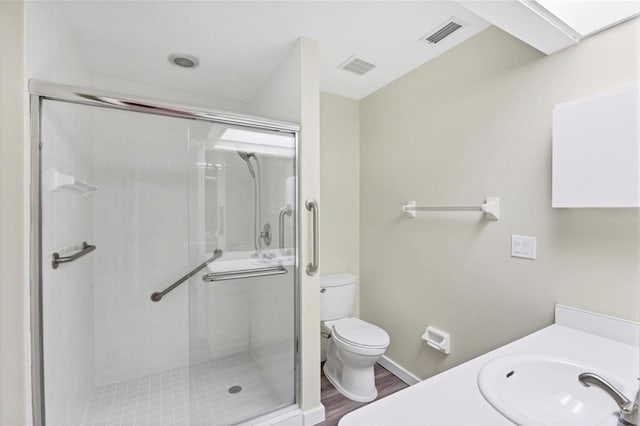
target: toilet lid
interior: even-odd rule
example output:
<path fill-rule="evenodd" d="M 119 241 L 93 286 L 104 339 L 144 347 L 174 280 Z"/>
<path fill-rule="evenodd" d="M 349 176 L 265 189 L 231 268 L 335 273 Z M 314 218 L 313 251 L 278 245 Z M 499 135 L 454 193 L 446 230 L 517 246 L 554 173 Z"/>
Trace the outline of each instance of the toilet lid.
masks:
<path fill-rule="evenodd" d="M 379 327 L 356 318 L 347 318 L 337 321 L 334 325 L 334 332 L 340 339 L 357 346 L 372 347 L 384 347 L 388 346 L 390 341 L 389 336 L 386 331 Z"/>

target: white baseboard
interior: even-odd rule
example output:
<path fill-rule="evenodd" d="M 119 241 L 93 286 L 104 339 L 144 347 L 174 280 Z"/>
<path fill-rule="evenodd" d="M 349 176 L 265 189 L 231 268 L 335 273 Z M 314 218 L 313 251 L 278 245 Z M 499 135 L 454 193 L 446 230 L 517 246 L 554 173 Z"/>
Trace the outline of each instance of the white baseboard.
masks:
<path fill-rule="evenodd" d="M 325 420 L 325 409 L 324 405 L 320 404 L 320 405 L 313 409 L 302 412 L 302 420 L 303 420 L 302 424 L 305 426 L 310 426 L 315 425 L 321 423 Z"/>
<path fill-rule="evenodd" d="M 404 382 L 410 386 L 418 383 L 422 380 L 389 358 L 385 354 L 378 362 L 379 366 L 380 365 L 396 376 Z"/>

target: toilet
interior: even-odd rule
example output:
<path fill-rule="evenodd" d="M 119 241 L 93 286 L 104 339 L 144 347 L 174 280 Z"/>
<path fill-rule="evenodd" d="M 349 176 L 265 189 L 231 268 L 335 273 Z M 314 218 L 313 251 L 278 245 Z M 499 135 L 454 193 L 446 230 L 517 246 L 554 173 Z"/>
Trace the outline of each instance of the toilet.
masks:
<path fill-rule="evenodd" d="M 330 335 L 326 350 L 326 360 L 323 370 L 326 377 L 337 390 L 349 399 L 360 402 L 367 402 L 375 400 L 377 396 L 377 390 L 375 384 L 374 364 L 381 358 L 390 342 L 389 336 L 386 331 L 379 327 L 356 318 L 348 317 L 352 312 L 356 292 L 357 276 L 346 273 L 321 275 L 321 322 L 323 331 Z"/>

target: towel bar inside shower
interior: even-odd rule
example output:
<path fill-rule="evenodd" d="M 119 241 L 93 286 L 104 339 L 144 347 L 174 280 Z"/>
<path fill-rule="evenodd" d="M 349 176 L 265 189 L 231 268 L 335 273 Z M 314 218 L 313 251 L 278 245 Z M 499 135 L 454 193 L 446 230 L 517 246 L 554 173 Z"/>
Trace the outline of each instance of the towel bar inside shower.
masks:
<path fill-rule="evenodd" d="M 247 269 L 233 271 L 215 272 L 206 274 L 202 277 L 203 281 L 208 282 L 221 281 L 237 279 L 260 277 L 274 275 L 286 274 L 288 272 L 286 268 L 281 265 L 261 268 Z"/>

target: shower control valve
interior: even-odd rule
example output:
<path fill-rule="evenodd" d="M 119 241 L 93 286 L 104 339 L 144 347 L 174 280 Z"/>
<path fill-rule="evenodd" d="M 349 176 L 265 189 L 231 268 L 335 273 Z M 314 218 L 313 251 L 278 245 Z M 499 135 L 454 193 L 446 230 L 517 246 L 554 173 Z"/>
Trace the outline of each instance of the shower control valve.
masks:
<path fill-rule="evenodd" d="M 266 246 L 270 246 L 272 239 L 272 229 L 270 224 L 266 223 L 263 228 L 263 230 L 260 234 L 260 238 L 262 239 Z"/>

